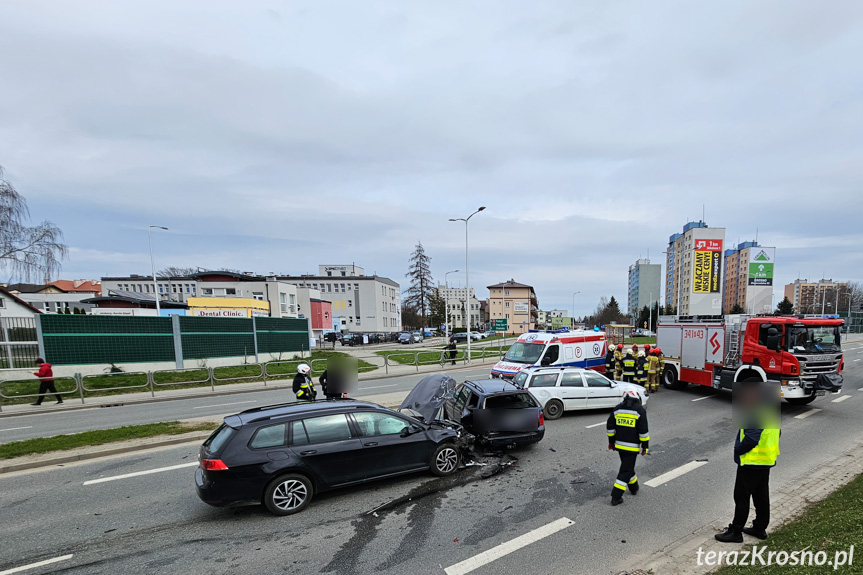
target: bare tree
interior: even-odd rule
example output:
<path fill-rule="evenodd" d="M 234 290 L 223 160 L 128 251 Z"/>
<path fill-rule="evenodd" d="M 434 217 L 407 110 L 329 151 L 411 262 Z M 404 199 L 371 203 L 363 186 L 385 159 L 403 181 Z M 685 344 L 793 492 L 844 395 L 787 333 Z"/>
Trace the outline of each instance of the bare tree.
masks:
<path fill-rule="evenodd" d="M 853 311 L 863 311 L 863 282 L 853 281 L 848 283 L 845 295 L 845 297 L 841 300 L 845 307 L 839 311 L 848 311 L 849 303 L 849 297 L 850 299 L 850 306 Z"/>
<path fill-rule="evenodd" d="M 4 179 L 2 166 L 0 166 L 0 271 L 7 272 L 10 276 L 26 281 L 41 280 L 47 282 L 61 269 L 61 260 L 68 256 L 68 246 L 64 244 L 62 231 L 50 221 L 44 221 L 35 226 L 28 226 L 29 212 L 26 201 L 8 180 Z"/>
<path fill-rule="evenodd" d="M 157 276 L 162 278 L 173 277 L 186 277 L 198 272 L 201 269 L 196 267 L 191 267 L 169 266 L 157 272 Z"/>

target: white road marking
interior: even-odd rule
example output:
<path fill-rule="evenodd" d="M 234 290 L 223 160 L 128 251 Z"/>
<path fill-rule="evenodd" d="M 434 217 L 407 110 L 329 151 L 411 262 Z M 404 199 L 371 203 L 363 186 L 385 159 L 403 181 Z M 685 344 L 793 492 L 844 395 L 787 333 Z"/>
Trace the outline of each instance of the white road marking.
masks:
<path fill-rule="evenodd" d="M 202 406 L 192 407 L 192 409 L 200 409 L 217 407 L 221 407 L 234 405 L 252 403 L 254 403 L 258 400 L 251 400 L 249 401 L 245 401 L 228 403 Z"/>
<path fill-rule="evenodd" d="M 708 463 L 707 461 L 693 461 L 650 480 L 645 483 L 648 486 L 653 487 L 657 487 Z"/>
<path fill-rule="evenodd" d="M 74 554 L 69 554 L 67 555 L 61 556 L 26 565 L 2 571 L 0 571 L 0 575 L 9 575 L 43 566 L 68 560 L 72 558 Z"/>
<path fill-rule="evenodd" d="M 128 478 L 151 474 L 178 469 L 191 467 L 200 465 L 197 462 L 192 462 L 149 470 L 102 478 L 94 480 L 85 481 L 83 484 L 85 486 Z"/>
<path fill-rule="evenodd" d="M 843 395 L 831 401 L 834 403 L 838 403 L 846 400 L 851 398 L 851 396 L 849 395 Z"/>
<path fill-rule="evenodd" d="M 607 423 L 608 422 L 604 421 L 602 422 L 590 425 L 585 426 L 587 429 L 597 427 L 603 425 Z"/>
<path fill-rule="evenodd" d="M 800 419 L 804 419 L 814 414 L 822 411 L 821 409 L 817 408 L 812 408 L 812 409 L 797 415 L 793 418 Z"/>
<path fill-rule="evenodd" d="M 694 402 L 710 398 L 716 397 L 716 395 L 710 395 L 709 396 L 705 396 L 698 398 L 690 400 Z"/>
<path fill-rule="evenodd" d="M 861 359 L 859 358 L 857 359 L 852 360 L 855 362 L 861 361 Z"/>
<path fill-rule="evenodd" d="M 34 426 L 27 426 L 23 427 L 16 427 L 12 428 L 0 429 L 0 432 L 7 431 L 19 430 L 28 429 L 32 428 Z"/>
<path fill-rule="evenodd" d="M 384 388 L 395 387 L 399 385 L 400 384 L 391 384 L 387 385 L 373 386 L 358 388 L 358 391 L 362 391 L 370 389 L 375 389 Z"/>
<path fill-rule="evenodd" d="M 464 575 L 498 559 L 573 525 L 573 521 L 567 518 L 562 518 L 545 525 L 494 547 L 484 552 L 449 567 L 444 570 L 447 575 Z"/>

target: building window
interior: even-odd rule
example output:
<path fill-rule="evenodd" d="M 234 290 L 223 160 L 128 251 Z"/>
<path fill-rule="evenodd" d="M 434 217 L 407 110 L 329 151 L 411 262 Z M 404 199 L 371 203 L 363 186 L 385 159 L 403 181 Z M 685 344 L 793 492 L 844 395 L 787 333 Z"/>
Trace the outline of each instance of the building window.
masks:
<path fill-rule="evenodd" d="M 177 285 L 175 284 L 173 284 L 171 285 L 172 289 L 172 293 L 177 293 Z"/>
<path fill-rule="evenodd" d="M 211 288 L 202 288 L 202 294 L 206 296 L 208 295 L 211 296 L 213 295 L 213 289 Z"/>
<path fill-rule="evenodd" d="M 354 284 L 354 289 L 355 291 L 359 291 L 359 284 L 357 283 Z"/>
<path fill-rule="evenodd" d="M 236 288 L 226 288 L 225 290 L 225 294 L 228 295 L 236 295 Z"/>
<path fill-rule="evenodd" d="M 346 276 L 346 272 L 345 271 L 341 271 L 341 275 L 342 277 Z"/>
<path fill-rule="evenodd" d="M 264 293 L 262 292 L 252 292 L 253 298 L 257 300 L 263 300 L 264 298 Z"/>
<path fill-rule="evenodd" d="M 510 306 L 510 302 L 506 301 L 508 302 L 505 302 L 505 307 L 509 308 Z"/>
<path fill-rule="evenodd" d="M 327 276 L 331 276 L 330 277 L 332 276 L 332 271 L 327 271 Z"/>
<path fill-rule="evenodd" d="M 287 313 L 287 294 L 285 293 L 279 293 L 279 297 L 280 309 L 282 313 Z"/>

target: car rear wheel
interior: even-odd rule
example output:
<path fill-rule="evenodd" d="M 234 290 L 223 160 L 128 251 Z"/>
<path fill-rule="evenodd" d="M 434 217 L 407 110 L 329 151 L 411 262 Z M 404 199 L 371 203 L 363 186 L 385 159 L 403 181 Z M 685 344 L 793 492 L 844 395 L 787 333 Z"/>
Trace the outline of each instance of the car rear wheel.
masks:
<path fill-rule="evenodd" d="M 550 420 L 554 420 L 559 419 L 562 415 L 564 411 L 563 403 L 559 400 L 555 399 L 550 399 L 545 405 L 543 410 L 545 419 Z"/>
<path fill-rule="evenodd" d="M 450 475 L 458 469 L 460 461 L 460 454 L 457 448 L 452 443 L 444 443 L 436 448 L 432 456 L 431 465 L 431 470 L 434 475 L 442 477 Z"/>
<path fill-rule="evenodd" d="M 288 474 L 277 478 L 268 485 L 265 491 L 263 500 L 264 504 L 271 513 L 281 516 L 297 513 L 305 509 L 309 504 L 313 496 L 313 487 L 311 482 L 307 477 L 297 474 Z"/>

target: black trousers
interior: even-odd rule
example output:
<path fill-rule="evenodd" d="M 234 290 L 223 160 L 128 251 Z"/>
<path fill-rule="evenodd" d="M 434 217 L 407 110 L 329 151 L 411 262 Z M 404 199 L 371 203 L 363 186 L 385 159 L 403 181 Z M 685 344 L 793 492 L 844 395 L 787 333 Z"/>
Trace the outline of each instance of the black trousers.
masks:
<path fill-rule="evenodd" d="M 769 481 L 770 467 L 762 466 L 746 466 L 738 465 L 734 490 L 735 511 L 732 523 L 733 527 L 739 530 L 743 528 L 747 521 L 750 509 L 750 498 L 754 504 L 756 515 L 752 526 L 757 529 L 766 529 L 769 522 L 770 514 Z"/>
<path fill-rule="evenodd" d="M 41 396 L 37 399 L 36 403 L 40 404 L 43 400 L 45 395 L 49 392 L 54 394 L 58 402 L 62 401 L 61 396 L 57 392 L 55 385 L 54 380 L 40 380 L 40 384 L 38 394 Z"/>
<path fill-rule="evenodd" d="M 623 381 L 629 383 L 635 383 L 635 377 L 636 376 L 632 375 L 623 374 Z"/>
<path fill-rule="evenodd" d="M 619 499 L 625 493 L 627 486 L 633 493 L 638 491 L 637 477 L 635 473 L 635 468 L 638 452 L 618 450 L 620 458 L 620 468 L 611 494 L 612 498 Z"/>

